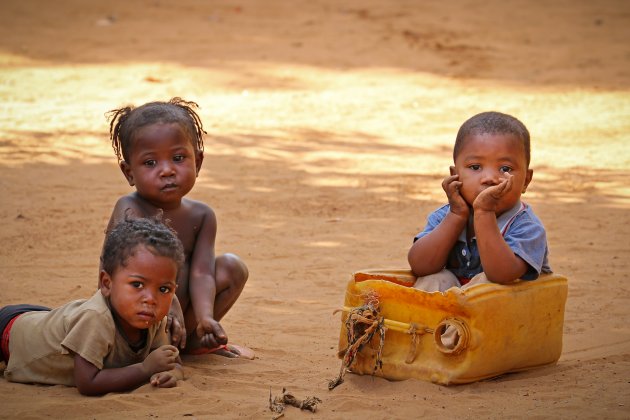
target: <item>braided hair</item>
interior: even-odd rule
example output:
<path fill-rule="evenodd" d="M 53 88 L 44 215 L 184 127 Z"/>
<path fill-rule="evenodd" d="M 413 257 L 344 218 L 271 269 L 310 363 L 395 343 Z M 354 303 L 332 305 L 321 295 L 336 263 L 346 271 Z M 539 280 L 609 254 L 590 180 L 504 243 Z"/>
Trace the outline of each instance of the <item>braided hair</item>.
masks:
<path fill-rule="evenodd" d="M 139 129 L 148 125 L 157 124 L 167 124 L 174 123 L 179 125 L 187 135 L 196 151 L 204 151 L 203 135 L 208 133 L 204 131 L 202 122 L 195 109 L 199 108 L 198 104 L 175 96 L 167 102 L 150 102 L 138 107 L 128 106 L 112 110 L 106 113 L 110 123 L 110 137 L 113 148 L 119 162 L 123 160 L 128 161 L 136 134 Z"/>

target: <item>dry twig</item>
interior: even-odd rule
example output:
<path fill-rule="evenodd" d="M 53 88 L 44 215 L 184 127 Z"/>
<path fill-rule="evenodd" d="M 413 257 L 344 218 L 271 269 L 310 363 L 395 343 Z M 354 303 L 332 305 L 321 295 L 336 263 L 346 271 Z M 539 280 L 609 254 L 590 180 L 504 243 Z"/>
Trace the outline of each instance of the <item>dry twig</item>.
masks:
<path fill-rule="evenodd" d="M 288 392 L 283 388 L 281 397 L 272 397 L 270 388 L 269 407 L 272 412 L 277 413 L 271 418 L 274 420 L 278 419 L 284 415 L 284 409 L 287 404 L 298 408 L 302 410 L 308 410 L 314 413 L 317 407 L 317 404 L 323 402 L 318 398 L 313 396 L 305 398 L 304 400 L 298 400 L 295 396 Z"/>

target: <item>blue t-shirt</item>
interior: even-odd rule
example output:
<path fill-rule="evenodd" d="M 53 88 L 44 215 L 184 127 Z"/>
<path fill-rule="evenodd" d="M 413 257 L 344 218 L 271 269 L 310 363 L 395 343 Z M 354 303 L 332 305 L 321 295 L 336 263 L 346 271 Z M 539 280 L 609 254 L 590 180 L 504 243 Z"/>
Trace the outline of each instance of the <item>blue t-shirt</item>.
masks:
<path fill-rule="evenodd" d="M 528 269 L 522 280 L 536 280 L 541 273 L 551 273 L 548 261 L 548 249 L 545 228 L 530 207 L 519 201 L 513 208 L 500 215 L 497 219 L 498 226 L 503 235 L 504 239 L 513 252 L 527 263 Z M 461 233 L 455 245 L 449 254 L 445 268 L 459 278 L 471 278 L 483 271 L 477 245 L 476 238 L 472 238 L 469 244 L 466 239 L 467 233 L 465 228 Z M 424 230 L 414 237 L 414 241 L 428 234 L 440 224 L 450 210 L 450 205 L 447 204 L 430 214 Z"/>

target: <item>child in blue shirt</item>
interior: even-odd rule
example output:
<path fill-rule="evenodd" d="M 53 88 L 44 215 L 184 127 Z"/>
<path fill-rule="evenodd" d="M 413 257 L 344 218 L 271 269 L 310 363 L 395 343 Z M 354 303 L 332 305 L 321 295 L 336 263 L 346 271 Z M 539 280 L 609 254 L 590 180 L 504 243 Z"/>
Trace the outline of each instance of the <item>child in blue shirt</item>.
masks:
<path fill-rule="evenodd" d="M 469 119 L 459 128 L 453 152 L 454 166 L 450 166 L 450 175 L 443 180 L 442 185 L 449 202 L 428 216 L 427 226 L 415 238 L 408 255 L 409 263 L 413 272 L 418 278 L 414 287 L 427 291 L 444 291 L 452 287 L 469 287 L 475 284 L 490 282 L 504 284 L 512 283 L 518 280 L 534 280 L 542 273 L 551 272 L 548 262 L 548 250 L 545 229 L 530 207 L 519 200 L 532 180 L 533 172 L 529 167 L 530 159 L 530 135 L 523 123 L 509 115 L 496 112 L 484 112 Z"/>

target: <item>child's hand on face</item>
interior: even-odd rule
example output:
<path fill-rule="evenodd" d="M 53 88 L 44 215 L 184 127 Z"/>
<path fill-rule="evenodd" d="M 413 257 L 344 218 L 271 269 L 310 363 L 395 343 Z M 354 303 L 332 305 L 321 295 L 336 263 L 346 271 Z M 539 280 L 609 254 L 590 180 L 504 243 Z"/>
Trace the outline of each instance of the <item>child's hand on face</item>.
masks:
<path fill-rule="evenodd" d="M 178 362 L 179 351 L 175 346 L 169 345 L 163 345 L 150 353 L 142 363 L 142 367 L 148 374 L 153 375 L 157 373 L 171 370 L 175 368 Z"/>
<path fill-rule="evenodd" d="M 178 379 L 171 371 L 167 371 L 163 372 L 159 372 L 151 376 L 150 382 L 153 386 L 161 388 L 166 388 L 175 387 Z"/>
<path fill-rule="evenodd" d="M 460 217 L 465 220 L 467 220 L 470 213 L 468 205 L 460 193 L 460 189 L 463 184 L 459 180 L 459 175 L 453 174 L 443 180 L 442 185 L 443 188 L 446 193 L 450 207 L 450 212 Z M 450 170 L 453 173 L 454 167 Z"/>
<path fill-rule="evenodd" d="M 221 325 L 217 321 L 210 317 L 206 317 L 199 322 L 196 329 L 197 336 L 199 337 L 202 346 L 212 349 L 222 345 L 227 344 L 228 340 L 227 336 Z"/>
<path fill-rule="evenodd" d="M 498 184 L 487 188 L 478 195 L 473 203 L 473 208 L 475 212 L 491 212 L 496 213 L 501 199 L 504 195 L 511 191 L 513 183 L 513 175 L 505 171 L 505 176 Z"/>

